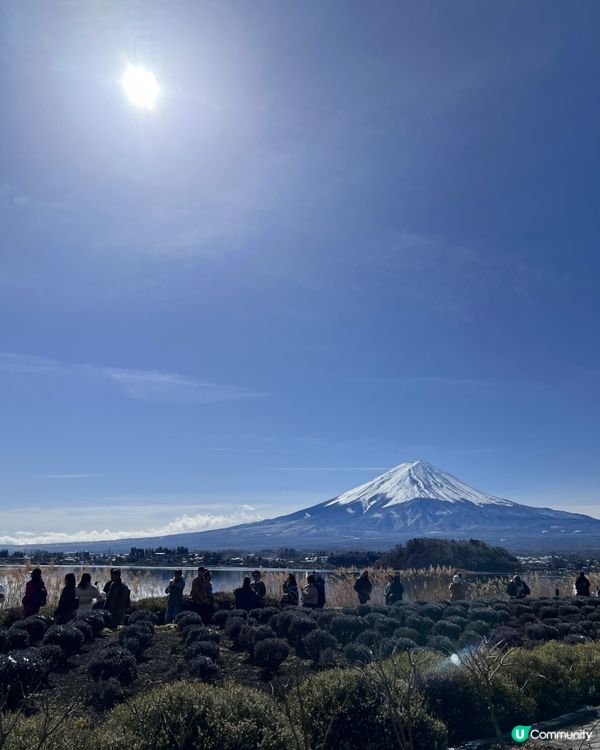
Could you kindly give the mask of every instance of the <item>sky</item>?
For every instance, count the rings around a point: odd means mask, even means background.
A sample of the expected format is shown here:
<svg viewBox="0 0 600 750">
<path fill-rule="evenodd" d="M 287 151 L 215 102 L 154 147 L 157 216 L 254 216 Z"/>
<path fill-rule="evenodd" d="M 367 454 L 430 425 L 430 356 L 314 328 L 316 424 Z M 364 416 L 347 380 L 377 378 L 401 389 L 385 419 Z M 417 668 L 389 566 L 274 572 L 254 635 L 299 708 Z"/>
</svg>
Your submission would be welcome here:
<svg viewBox="0 0 600 750">
<path fill-rule="evenodd" d="M 406 460 L 426 460 L 493 495 L 600 516 L 600 347 L 600 254 L 598 2 L 484 1 L 295 3 L 290 0 L 144 2 L 9 1 L 0 5 L 0 227 L 0 543 L 101 539 L 213 528 L 288 512 L 337 495 Z M 152 111 L 131 105 L 120 82 L 128 65 L 142 66 L 155 76 L 160 91 Z"/>
</svg>

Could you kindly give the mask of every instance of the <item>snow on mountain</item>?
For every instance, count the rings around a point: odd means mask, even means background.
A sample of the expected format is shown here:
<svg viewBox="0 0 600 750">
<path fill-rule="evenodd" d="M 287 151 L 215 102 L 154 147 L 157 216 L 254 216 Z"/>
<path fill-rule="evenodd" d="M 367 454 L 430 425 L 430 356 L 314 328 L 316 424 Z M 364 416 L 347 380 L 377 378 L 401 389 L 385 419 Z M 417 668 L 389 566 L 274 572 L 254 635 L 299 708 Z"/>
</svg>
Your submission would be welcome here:
<svg viewBox="0 0 600 750">
<path fill-rule="evenodd" d="M 501 505 L 510 506 L 515 504 L 508 500 L 486 494 L 469 486 L 450 474 L 422 461 L 405 462 L 376 478 L 329 501 L 326 505 L 350 505 L 359 502 L 364 513 L 374 507 L 378 509 L 391 507 L 395 505 L 418 499 L 428 499 L 454 503 L 467 501 L 479 505 Z"/>
</svg>

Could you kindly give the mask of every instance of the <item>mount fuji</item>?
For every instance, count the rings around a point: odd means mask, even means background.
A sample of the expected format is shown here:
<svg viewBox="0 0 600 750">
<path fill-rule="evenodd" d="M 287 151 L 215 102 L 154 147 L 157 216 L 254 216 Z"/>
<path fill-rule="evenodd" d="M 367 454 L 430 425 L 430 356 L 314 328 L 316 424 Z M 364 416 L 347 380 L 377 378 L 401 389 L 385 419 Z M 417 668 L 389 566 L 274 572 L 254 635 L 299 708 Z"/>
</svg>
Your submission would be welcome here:
<svg viewBox="0 0 600 750">
<path fill-rule="evenodd" d="M 92 550 L 104 549 L 123 550 L 132 546 L 183 545 L 192 549 L 215 550 L 236 549 L 248 551 L 286 547 L 314 550 L 340 549 L 360 549 L 383 550 L 414 537 L 477 538 L 490 543 L 500 544 L 514 552 L 569 551 L 598 548 L 600 533 L 600 520 L 588 516 L 545 508 L 528 506 L 476 490 L 450 474 L 421 460 L 402 464 L 367 483 L 329 500 L 284 516 L 220 529 L 149 538 L 89 543 L 86 548 Z M 66 545 L 52 546 L 65 549 Z"/>
</svg>

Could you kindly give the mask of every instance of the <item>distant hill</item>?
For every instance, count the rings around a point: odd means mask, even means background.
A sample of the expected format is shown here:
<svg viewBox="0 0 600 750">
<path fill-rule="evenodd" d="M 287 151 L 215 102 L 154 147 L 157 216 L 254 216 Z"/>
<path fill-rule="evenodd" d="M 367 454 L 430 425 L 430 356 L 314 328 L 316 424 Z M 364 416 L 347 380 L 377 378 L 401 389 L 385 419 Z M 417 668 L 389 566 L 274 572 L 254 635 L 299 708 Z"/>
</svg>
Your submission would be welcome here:
<svg viewBox="0 0 600 750">
<path fill-rule="evenodd" d="M 479 540 L 473 539 L 465 540 L 457 540 L 417 538 L 406 541 L 405 545 L 399 544 L 380 558 L 383 565 L 395 568 L 423 568 L 431 566 L 445 566 L 473 571 L 490 572 L 511 572 L 520 566 L 519 560 L 504 548 L 498 546 L 492 547 Z"/>
</svg>

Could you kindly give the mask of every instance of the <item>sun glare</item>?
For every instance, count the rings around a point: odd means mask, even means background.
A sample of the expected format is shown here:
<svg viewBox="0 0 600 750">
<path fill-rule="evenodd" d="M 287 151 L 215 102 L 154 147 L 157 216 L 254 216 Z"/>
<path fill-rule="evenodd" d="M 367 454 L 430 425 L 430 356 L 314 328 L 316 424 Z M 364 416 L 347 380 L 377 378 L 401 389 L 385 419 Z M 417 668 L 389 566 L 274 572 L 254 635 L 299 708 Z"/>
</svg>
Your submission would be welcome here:
<svg viewBox="0 0 600 750">
<path fill-rule="evenodd" d="M 159 92 L 159 86 L 152 72 L 138 66 L 129 65 L 126 70 L 121 82 L 124 91 L 130 102 L 135 106 L 151 110 L 153 109 Z"/>
</svg>

